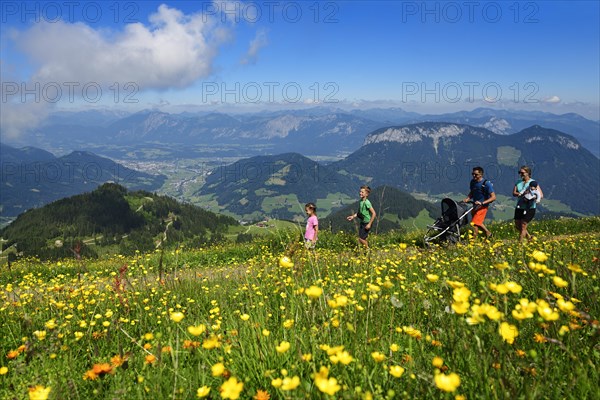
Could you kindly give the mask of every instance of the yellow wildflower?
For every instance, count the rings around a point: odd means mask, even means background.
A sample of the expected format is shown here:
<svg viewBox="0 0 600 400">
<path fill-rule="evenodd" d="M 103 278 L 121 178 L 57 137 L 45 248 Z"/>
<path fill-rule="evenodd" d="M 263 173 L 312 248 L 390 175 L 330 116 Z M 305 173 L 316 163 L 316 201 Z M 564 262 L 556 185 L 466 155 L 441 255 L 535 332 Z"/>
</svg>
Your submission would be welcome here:
<svg viewBox="0 0 600 400">
<path fill-rule="evenodd" d="M 290 391 L 296 389 L 300 384 L 300 378 L 297 376 L 291 377 L 293 378 L 285 377 L 282 382 L 281 389 L 281 390 L 286 391 Z"/>
<path fill-rule="evenodd" d="M 187 329 L 190 334 L 194 336 L 198 336 L 202 334 L 206 331 L 206 326 L 202 324 L 201 324 L 197 326 L 189 326 Z"/>
<path fill-rule="evenodd" d="M 323 292 L 323 289 L 319 287 L 315 286 L 310 286 L 309 288 L 305 290 L 305 294 L 310 298 L 315 299 L 320 297 Z"/>
<path fill-rule="evenodd" d="M 519 333 L 517 327 L 506 322 L 502 322 L 500 325 L 499 330 L 500 335 L 503 337 L 504 341 L 505 341 L 510 344 L 513 344 L 515 339 L 518 335 Z"/>
<path fill-rule="evenodd" d="M 199 398 L 203 398 L 208 396 L 210 392 L 210 388 L 206 386 L 203 386 L 197 389 L 197 391 L 196 396 Z"/>
<path fill-rule="evenodd" d="M 170 315 L 170 319 L 177 323 L 181 321 L 184 317 L 184 314 L 181 312 L 172 312 Z"/>
<path fill-rule="evenodd" d="M 561 278 L 557 276 L 555 276 L 554 275 L 553 280 L 554 285 L 560 288 L 563 288 L 568 286 L 568 282 Z"/>
<path fill-rule="evenodd" d="M 372 358 L 377 362 L 381 362 L 385 360 L 386 358 L 385 354 L 381 353 L 377 351 L 371 353 Z"/>
<path fill-rule="evenodd" d="M 47 400 L 49 395 L 51 391 L 51 387 L 46 387 L 39 385 L 34 386 L 36 387 L 30 387 L 28 391 L 29 393 L 29 399 L 32 400 Z"/>
<path fill-rule="evenodd" d="M 230 399 L 234 400 L 238 399 L 243 389 L 244 383 L 238 381 L 236 377 L 230 377 L 227 381 L 222 384 L 220 388 L 221 394 L 222 399 Z"/>
<path fill-rule="evenodd" d="M 218 364 L 214 364 L 211 368 L 212 376 L 217 377 L 223 375 L 223 374 L 225 371 L 225 367 L 223 363 L 216 363 Z"/>
<path fill-rule="evenodd" d="M 537 262 L 541 263 L 545 262 L 548 258 L 548 257 L 544 252 L 537 250 L 532 253 L 532 256 Z"/>
<path fill-rule="evenodd" d="M 314 380 L 315 384 L 320 391 L 327 394 L 332 396 L 339 391 L 341 387 L 338 383 L 337 379 L 333 377 L 328 377 L 329 371 L 327 367 L 322 366 L 319 371 L 319 372 L 314 375 Z"/>
<path fill-rule="evenodd" d="M 460 385 L 460 377 L 456 373 L 452 373 L 448 375 L 441 373 L 435 374 L 434 380 L 436 387 L 446 392 L 454 392 Z"/>
<path fill-rule="evenodd" d="M 290 343 L 286 341 L 282 341 L 279 345 L 276 346 L 276 349 L 278 353 L 284 353 L 288 351 L 291 345 Z"/>
<path fill-rule="evenodd" d="M 389 371 L 390 375 L 391 375 L 394 377 L 399 378 L 404 374 L 405 370 L 402 366 L 396 365 L 392 365 L 394 366 L 390 366 Z"/>
</svg>

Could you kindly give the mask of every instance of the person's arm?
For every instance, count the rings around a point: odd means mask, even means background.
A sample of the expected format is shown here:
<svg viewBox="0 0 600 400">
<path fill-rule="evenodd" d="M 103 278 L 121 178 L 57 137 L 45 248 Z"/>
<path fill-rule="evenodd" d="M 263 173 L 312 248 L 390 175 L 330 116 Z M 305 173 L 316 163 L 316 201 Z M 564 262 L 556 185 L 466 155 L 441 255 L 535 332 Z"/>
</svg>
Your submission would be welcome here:
<svg viewBox="0 0 600 400">
<path fill-rule="evenodd" d="M 538 185 L 538 189 L 539 197 L 538 201 L 541 201 L 543 198 L 544 197 L 543 192 L 541 188 L 542 187 Z"/>
<path fill-rule="evenodd" d="M 357 217 L 357 213 L 355 213 L 353 214 L 346 217 L 346 218 L 348 221 L 352 221 L 353 219 Z"/>
<path fill-rule="evenodd" d="M 483 201 L 482 205 L 490 204 L 496 200 L 496 197 L 495 192 L 492 191 L 489 198 Z"/>
<path fill-rule="evenodd" d="M 521 193 L 518 191 L 517 186 L 516 184 L 513 189 L 513 195 L 514 197 L 518 197 L 521 196 Z"/>
<path fill-rule="evenodd" d="M 374 221 L 376 217 L 376 213 L 373 207 L 372 207 L 368 209 L 368 210 L 371 216 L 369 223 L 364 227 L 368 230 L 370 230 L 373 222 Z"/>
<path fill-rule="evenodd" d="M 313 243 L 316 243 L 318 235 L 318 221 L 314 226 L 314 230 Z"/>
</svg>

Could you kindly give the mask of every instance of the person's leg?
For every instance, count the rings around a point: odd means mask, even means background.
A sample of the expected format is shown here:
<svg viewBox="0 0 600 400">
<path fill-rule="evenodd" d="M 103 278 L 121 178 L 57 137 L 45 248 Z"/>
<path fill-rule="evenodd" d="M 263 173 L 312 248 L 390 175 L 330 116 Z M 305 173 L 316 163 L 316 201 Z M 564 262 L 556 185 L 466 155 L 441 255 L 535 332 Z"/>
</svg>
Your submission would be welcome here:
<svg viewBox="0 0 600 400">
<path fill-rule="evenodd" d="M 479 226 L 485 233 L 486 237 L 490 237 L 491 236 L 491 232 L 484 224 L 480 224 Z"/>
<path fill-rule="evenodd" d="M 358 240 L 360 244 L 361 244 L 365 247 L 368 248 L 368 240 L 367 242 L 368 234 L 369 233 L 365 228 L 366 224 L 361 224 L 359 228 L 359 236 Z"/>
<path fill-rule="evenodd" d="M 527 231 L 527 227 L 528 223 L 524 220 L 521 221 L 521 225 L 520 236 L 519 241 L 522 242 L 524 238 L 528 236 L 529 234 Z"/>
<path fill-rule="evenodd" d="M 472 221 L 474 229 L 474 237 L 477 238 L 479 233 L 480 228 L 486 235 L 487 238 L 492 233 L 485 227 L 484 223 L 485 217 L 487 213 L 487 208 L 479 208 L 473 212 Z"/>
</svg>

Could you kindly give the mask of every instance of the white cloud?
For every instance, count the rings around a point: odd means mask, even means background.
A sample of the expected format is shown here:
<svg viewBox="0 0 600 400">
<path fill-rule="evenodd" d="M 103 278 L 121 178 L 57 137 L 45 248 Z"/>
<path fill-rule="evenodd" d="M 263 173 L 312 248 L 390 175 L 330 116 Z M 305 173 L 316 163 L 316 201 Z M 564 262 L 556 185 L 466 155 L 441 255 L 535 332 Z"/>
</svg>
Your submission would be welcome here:
<svg viewBox="0 0 600 400">
<path fill-rule="evenodd" d="M 6 102 L 2 104 L 2 111 L 0 114 L 0 129 L 2 140 L 10 140 L 17 139 L 23 132 L 36 127 L 46 118 L 50 110 L 46 103 L 40 102 L 24 103 Z"/>
<path fill-rule="evenodd" d="M 561 99 L 557 96 L 555 95 L 548 98 L 543 99 L 542 101 L 545 103 L 549 103 L 553 104 L 560 103 L 561 101 Z"/>
<path fill-rule="evenodd" d="M 254 39 L 250 42 L 248 51 L 241 61 L 241 64 L 255 64 L 257 60 L 259 50 L 264 47 L 268 44 L 267 31 L 263 29 L 258 30 Z"/>
<path fill-rule="evenodd" d="M 31 80 L 35 82 L 77 82 L 81 84 L 92 82 L 105 86 L 134 82 L 140 90 L 149 89 L 184 88 L 211 74 L 218 48 L 231 36 L 231 25 L 218 24 L 217 20 L 201 13 L 188 15 L 162 4 L 149 18 L 149 27 L 139 23 L 128 24 L 122 32 L 116 33 L 94 29 L 82 23 L 66 23 L 61 21 L 52 23 L 42 21 L 18 36 L 17 41 L 21 49 L 37 64 L 38 68 Z"/>
</svg>

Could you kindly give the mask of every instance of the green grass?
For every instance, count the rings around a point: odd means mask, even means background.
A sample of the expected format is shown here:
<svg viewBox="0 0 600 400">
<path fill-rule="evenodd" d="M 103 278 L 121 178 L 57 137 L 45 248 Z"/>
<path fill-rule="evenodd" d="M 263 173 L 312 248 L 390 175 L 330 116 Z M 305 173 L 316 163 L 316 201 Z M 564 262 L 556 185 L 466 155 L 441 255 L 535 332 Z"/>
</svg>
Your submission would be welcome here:
<svg viewBox="0 0 600 400">
<path fill-rule="evenodd" d="M 166 250 L 129 257 L 113 255 L 95 261 L 70 259 L 49 263 L 33 259 L 19 260 L 0 275 L 0 398 L 27 398 L 30 390 L 50 388 L 48 399 L 164 398 L 197 399 L 198 389 L 209 390 L 208 398 L 251 398 L 266 390 L 272 399 L 400 399 L 441 398 L 581 399 L 597 397 L 600 357 L 597 340 L 600 334 L 599 269 L 600 217 L 532 222 L 535 241 L 519 245 L 511 223 L 493 223 L 494 242 L 473 241 L 450 247 L 421 248 L 423 231 L 370 236 L 371 252 L 358 251 L 354 234 L 321 232 L 315 254 L 298 247 L 301 229 L 291 230 L 285 225 L 250 243 L 221 245 L 197 249 Z M 294 267 L 279 266 L 284 253 L 292 259 Z M 237 381 L 239 390 L 224 390 Z"/>
</svg>

